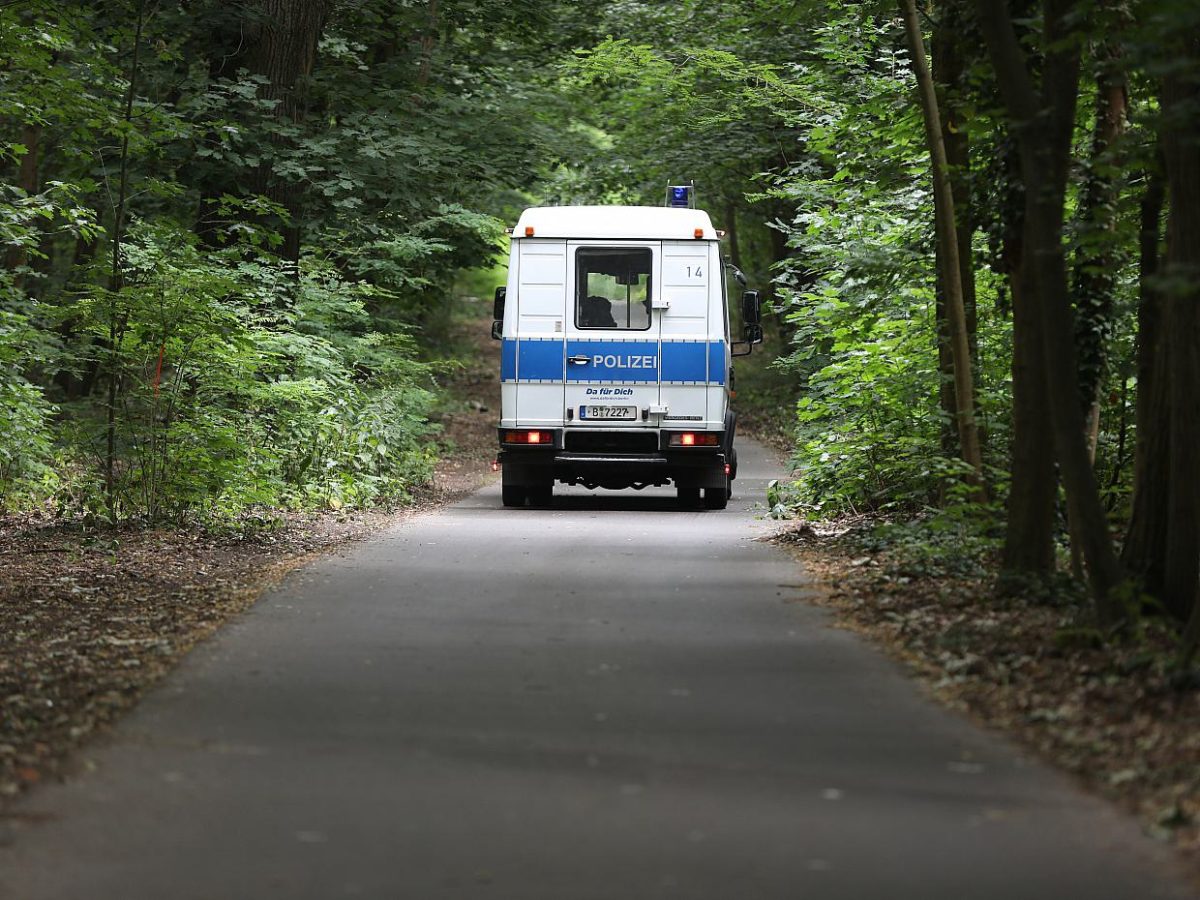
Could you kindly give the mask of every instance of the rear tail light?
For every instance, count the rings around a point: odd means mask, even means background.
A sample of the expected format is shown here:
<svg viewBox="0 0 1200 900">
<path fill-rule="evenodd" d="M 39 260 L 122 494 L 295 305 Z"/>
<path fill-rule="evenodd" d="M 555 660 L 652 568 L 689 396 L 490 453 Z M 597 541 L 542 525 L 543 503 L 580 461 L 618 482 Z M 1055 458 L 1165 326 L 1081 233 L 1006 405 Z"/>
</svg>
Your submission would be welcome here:
<svg viewBox="0 0 1200 900">
<path fill-rule="evenodd" d="M 719 434 L 715 432 L 684 432 L 670 434 L 669 447 L 713 447 L 719 445 Z"/>
<path fill-rule="evenodd" d="M 547 445 L 553 443 L 553 432 L 547 431 L 529 430 L 531 431 L 520 430 L 522 431 L 504 431 L 504 443 L 509 444 L 538 445 Z"/>
</svg>

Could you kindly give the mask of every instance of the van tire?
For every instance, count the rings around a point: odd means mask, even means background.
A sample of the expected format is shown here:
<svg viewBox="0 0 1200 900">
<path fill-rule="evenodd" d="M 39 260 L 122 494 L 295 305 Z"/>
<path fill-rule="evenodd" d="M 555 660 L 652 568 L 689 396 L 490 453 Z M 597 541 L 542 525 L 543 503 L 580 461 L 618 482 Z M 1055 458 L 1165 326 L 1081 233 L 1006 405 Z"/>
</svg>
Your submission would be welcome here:
<svg viewBox="0 0 1200 900">
<path fill-rule="evenodd" d="M 549 507 L 552 505 L 553 485 L 543 485 L 527 489 L 527 491 L 530 505 L 534 507 Z"/>
<path fill-rule="evenodd" d="M 524 506 L 526 498 L 526 491 L 522 486 L 505 484 L 502 487 L 502 502 L 505 507 L 520 507 Z"/>
<path fill-rule="evenodd" d="M 704 508 L 711 510 L 721 510 L 726 508 L 729 500 L 730 492 L 728 486 L 724 488 L 704 488 Z"/>
<path fill-rule="evenodd" d="M 677 497 L 680 505 L 686 508 L 697 507 L 700 503 L 700 489 L 696 487 L 677 487 Z"/>
</svg>

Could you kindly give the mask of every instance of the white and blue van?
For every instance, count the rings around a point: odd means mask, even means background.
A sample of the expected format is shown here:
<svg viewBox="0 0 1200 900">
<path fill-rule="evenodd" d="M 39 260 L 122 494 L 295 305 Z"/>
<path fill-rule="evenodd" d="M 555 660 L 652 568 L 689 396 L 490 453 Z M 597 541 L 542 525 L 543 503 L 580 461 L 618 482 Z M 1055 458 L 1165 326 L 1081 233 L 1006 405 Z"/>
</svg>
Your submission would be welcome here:
<svg viewBox="0 0 1200 900">
<path fill-rule="evenodd" d="M 725 508 L 738 467 L 734 442 L 736 419 L 729 406 L 732 384 L 731 356 L 743 355 L 762 339 L 758 293 L 747 290 L 742 296 L 743 342 L 731 343 L 725 272 L 719 237 L 706 212 L 689 208 L 614 206 L 569 206 L 527 208 L 513 230 L 507 284 L 496 292 L 492 337 L 502 340 L 500 448 L 504 505 L 549 505 L 554 483 L 616 489 L 673 484 L 683 504 Z"/>
</svg>

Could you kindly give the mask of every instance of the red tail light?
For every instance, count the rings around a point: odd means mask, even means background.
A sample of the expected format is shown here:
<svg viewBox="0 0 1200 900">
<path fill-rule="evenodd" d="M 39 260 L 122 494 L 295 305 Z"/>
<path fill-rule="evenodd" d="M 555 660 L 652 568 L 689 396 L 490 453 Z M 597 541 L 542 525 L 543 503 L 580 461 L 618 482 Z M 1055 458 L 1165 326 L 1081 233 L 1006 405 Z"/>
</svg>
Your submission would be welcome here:
<svg viewBox="0 0 1200 900">
<path fill-rule="evenodd" d="M 716 432 L 684 432 L 670 434 L 669 447 L 714 447 L 720 445 L 720 434 Z"/>
<path fill-rule="evenodd" d="M 553 432 L 533 430 L 527 431 L 514 431 L 504 431 L 503 444 L 547 445 L 553 443 Z"/>
</svg>

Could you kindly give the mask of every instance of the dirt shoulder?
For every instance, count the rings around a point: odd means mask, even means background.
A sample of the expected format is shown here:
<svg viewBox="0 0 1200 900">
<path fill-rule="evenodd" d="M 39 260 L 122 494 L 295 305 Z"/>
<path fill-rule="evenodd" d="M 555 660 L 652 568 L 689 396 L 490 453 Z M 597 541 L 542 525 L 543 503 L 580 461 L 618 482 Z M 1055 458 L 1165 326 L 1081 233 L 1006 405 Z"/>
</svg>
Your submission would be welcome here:
<svg viewBox="0 0 1200 900">
<path fill-rule="evenodd" d="M 471 321 L 457 325 L 456 342 L 476 348 L 444 377 L 445 401 L 438 418 L 444 455 L 431 483 L 417 492 L 412 504 L 396 510 L 281 515 L 272 529 L 237 533 L 181 528 L 89 528 L 36 515 L 0 517 L 0 819 L 9 800 L 37 782 L 62 776 L 70 768 L 71 751 L 107 728 L 196 645 L 244 610 L 296 568 L 337 547 L 469 494 L 490 479 L 499 396 L 497 346 L 487 338 L 486 325 Z"/>
<path fill-rule="evenodd" d="M 1118 645 L 1099 643 L 1074 601 L 1052 596 L 996 596 L 989 578 L 922 576 L 883 550 L 871 553 L 840 536 L 802 524 L 783 529 L 773 540 L 790 551 L 822 587 L 814 601 L 833 610 L 840 624 L 863 635 L 903 663 L 938 701 L 1010 736 L 1048 762 L 1074 775 L 1084 787 L 1137 815 L 1149 835 L 1175 846 L 1200 885 L 1200 683 L 1196 671 L 1180 672 L 1172 665 L 1176 642 L 1168 629 L 1150 622 L 1141 633 Z"/>
</svg>

